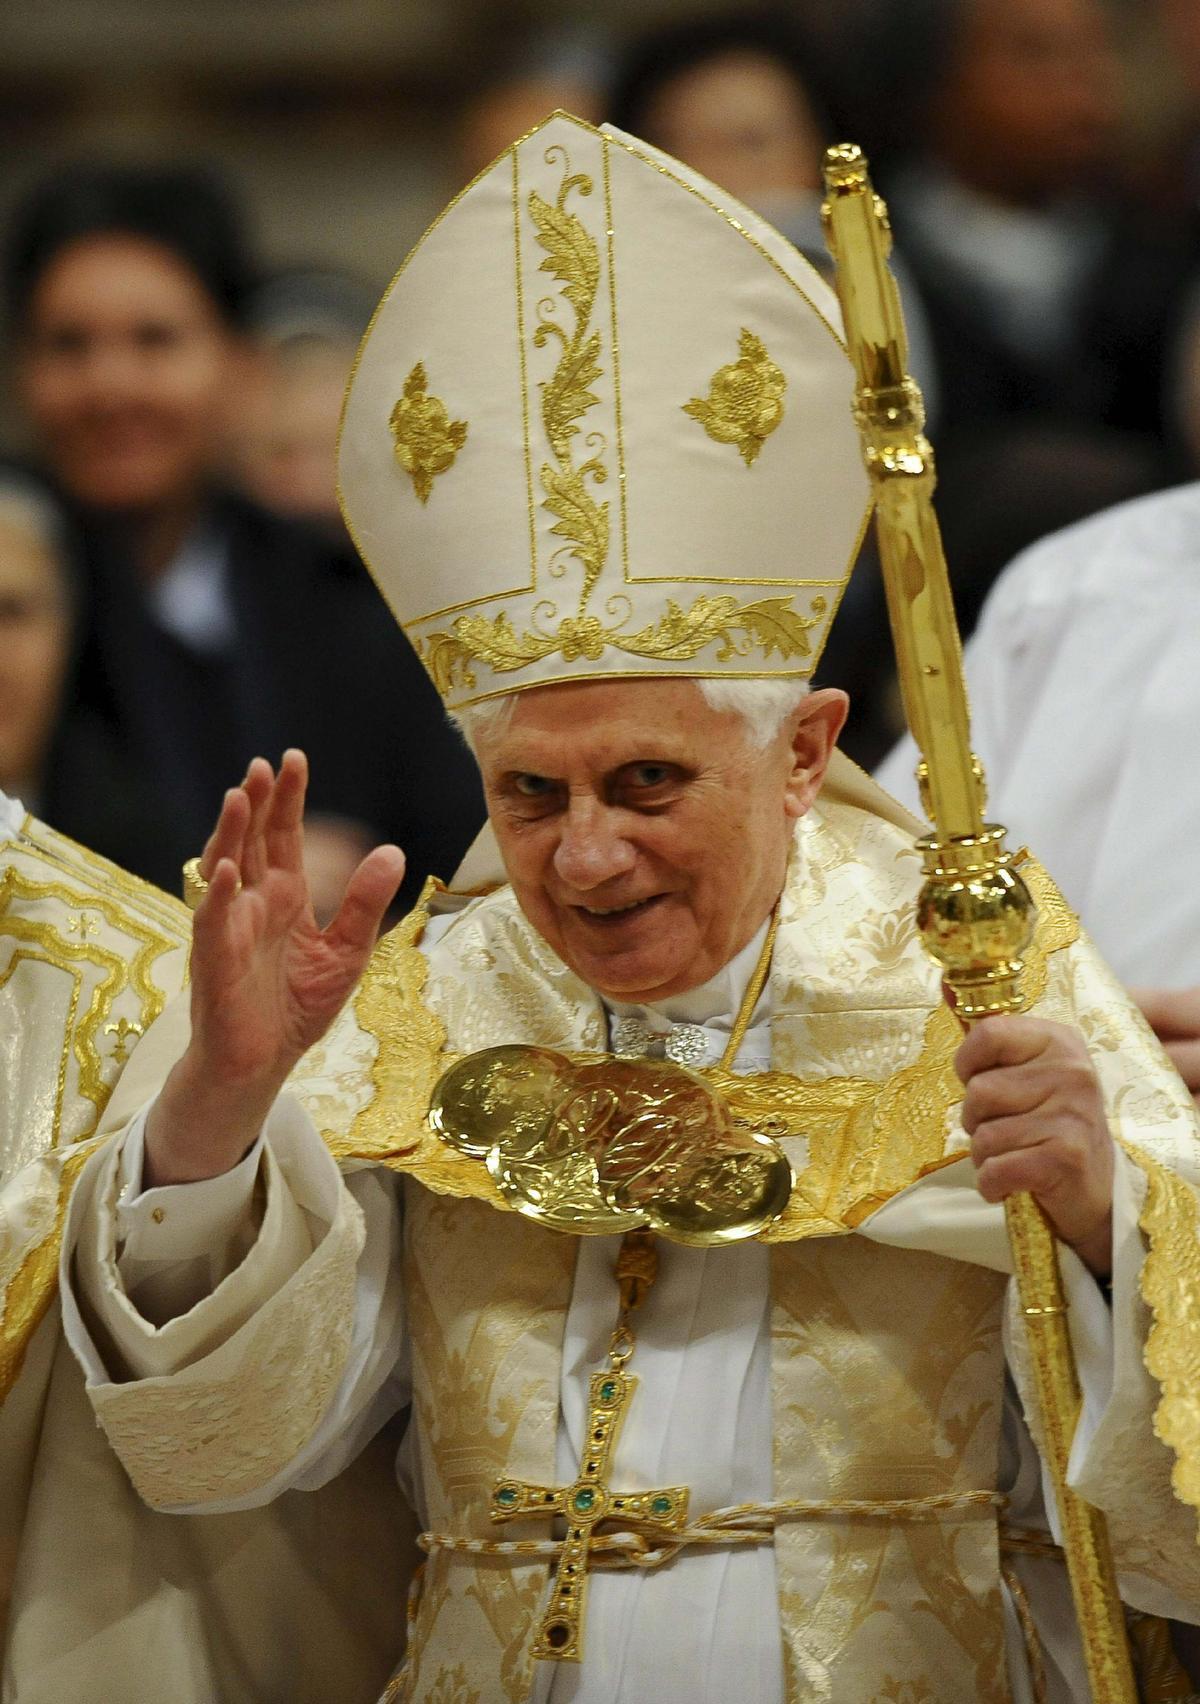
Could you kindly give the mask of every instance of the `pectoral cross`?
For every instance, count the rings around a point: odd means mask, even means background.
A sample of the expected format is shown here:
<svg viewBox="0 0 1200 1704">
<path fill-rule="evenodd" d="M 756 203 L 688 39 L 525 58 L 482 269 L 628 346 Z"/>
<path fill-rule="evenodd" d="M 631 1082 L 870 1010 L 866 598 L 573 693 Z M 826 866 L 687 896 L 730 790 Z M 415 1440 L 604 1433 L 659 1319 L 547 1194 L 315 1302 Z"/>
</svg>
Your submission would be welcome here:
<svg viewBox="0 0 1200 1704">
<path fill-rule="evenodd" d="M 591 1376 L 586 1440 L 579 1477 L 571 1486 L 557 1488 L 533 1485 L 504 1477 L 493 1487 L 491 1517 L 497 1523 L 530 1516 L 563 1517 L 567 1523 L 567 1532 L 547 1608 L 532 1647 L 533 1657 L 578 1663 L 583 1657 L 583 1622 L 591 1547 L 596 1528 L 603 1520 L 645 1521 L 662 1530 L 677 1531 L 686 1525 L 689 1497 L 686 1487 L 631 1493 L 614 1493 L 606 1482 L 615 1444 L 638 1379 L 615 1366 Z"/>
</svg>

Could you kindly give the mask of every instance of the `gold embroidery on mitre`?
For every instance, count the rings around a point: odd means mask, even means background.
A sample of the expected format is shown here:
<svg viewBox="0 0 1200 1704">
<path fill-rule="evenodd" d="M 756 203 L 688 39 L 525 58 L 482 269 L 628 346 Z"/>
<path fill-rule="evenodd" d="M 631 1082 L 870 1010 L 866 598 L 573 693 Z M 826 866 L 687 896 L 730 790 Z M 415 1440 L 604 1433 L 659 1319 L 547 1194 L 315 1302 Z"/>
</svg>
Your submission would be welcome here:
<svg viewBox="0 0 1200 1704">
<path fill-rule="evenodd" d="M 451 421 L 445 404 L 438 397 L 427 394 L 427 376 L 422 362 L 417 362 L 406 379 L 402 396 L 393 409 L 389 420 L 397 463 L 411 476 L 416 494 L 423 504 L 428 501 L 434 478 L 451 467 L 466 440 L 468 429 L 466 421 Z"/>
<path fill-rule="evenodd" d="M 747 466 L 752 465 L 770 434 L 780 425 L 784 412 L 783 400 L 787 382 L 782 370 L 772 361 L 760 337 L 743 327 L 739 339 L 739 359 L 720 368 L 711 378 L 707 399 L 694 398 L 682 406 L 684 412 L 701 423 L 709 437 L 718 443 L 735 445 Z"/>
<path fill-rule="evenodd" d="M 718 664 L 759 653 L 766 660 L 777 653 L 783 662 L 812 658 L 811 630 L 819 625 L 828 605 L 822 596 L 812 598 L 809 617 L 797 613 L 788 597 L 765 598 L 739 607 L 735 596 L 699 596 L 686 612 L 672 599 L 659 620 L 634 633 L 622 633 L 620 623 L 607 627 L 592 614 L 564 618 L 555 629 L 517 632 L 508 616 L 459 616 L 450 633 L 431 633 L 419 650 L 439 692 L 444 696 L 457 686 L 474 689 L 478 682 L 470 664 L 480 660 L 497 673 L 511 673 L 560 651 L 565 661 L 598 660 L 608 646 L 632 655 L 663 662 L 690 661 L 711 644 L 719 644 L 713 660 Z"/>
<path fill-rule="evenodd" d="M 544 430 L 555 459 L 542 465 L 543 507 L 556 518 L 550 532 L 566 541 L 552 559 L 552 571 L 562 572 L 561 556 L 574 557 L 585 572 L 578 613 L 582 618 L 591 592 L 607 558 L 609 543 L 609 507 L 593 498 L 587 485 L 604 483 L 609 475 L 601 457 L 604 446 L 603 436 L 594 432 L 587 439 L 590 455 L 576 468 L 572 457 L 573 439 L 579 435 L 581 418 L 600 401 L 592 387 L 604 376 L 600 361 L 600 332 L 589 327 L 600 280 L 599 245 L 566 203 L 570 195 L 591 196 L 594 184 L 584 173 L 571 174 L 567 152 L 558 144 L 546 151 L 547 164 L 561 160 L 565 172 L 553 207 L 535 190 L 530 193 L 529 206 L 539 246 L 546 252 L 539 270 L 550 274 L 562 287 L 560 293 L 573 311 L 574 326 L 570 335 L 553 316 L 553 304 L 541 303 L 533 345 L 541 350 L 552 337 L 560 343 L 560 356 L 551 378 L 540 384 Z"/>
</svg>

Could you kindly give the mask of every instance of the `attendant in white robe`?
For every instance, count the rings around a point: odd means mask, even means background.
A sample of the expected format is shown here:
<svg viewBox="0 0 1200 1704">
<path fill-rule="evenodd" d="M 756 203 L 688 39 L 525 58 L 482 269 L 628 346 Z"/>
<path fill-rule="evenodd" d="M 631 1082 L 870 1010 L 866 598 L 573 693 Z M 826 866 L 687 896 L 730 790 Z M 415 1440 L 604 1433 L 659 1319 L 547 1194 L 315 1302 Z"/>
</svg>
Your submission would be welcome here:
<svg viewBox="0 0 1200 1704">
<path fill-rule="evenodd" d="M 1200 1088 L 1200 587 L 1200 484 L 1191 484 L 1108 511 L 1040 543 L 1017 559 L 996 584 L 965 654 L 974 746 L 987 774 L 990 817 L 1008 826 L 1011 839 L 1036 848 L 1115 972 L 1143 991 L 1146 1014 L 1170 1044 L 1192 1089 Z M 906 737 L 880 768 L 877 779 L 896 797 L 919 811 L 915 780 L 916 748 Z"/>
</svg>

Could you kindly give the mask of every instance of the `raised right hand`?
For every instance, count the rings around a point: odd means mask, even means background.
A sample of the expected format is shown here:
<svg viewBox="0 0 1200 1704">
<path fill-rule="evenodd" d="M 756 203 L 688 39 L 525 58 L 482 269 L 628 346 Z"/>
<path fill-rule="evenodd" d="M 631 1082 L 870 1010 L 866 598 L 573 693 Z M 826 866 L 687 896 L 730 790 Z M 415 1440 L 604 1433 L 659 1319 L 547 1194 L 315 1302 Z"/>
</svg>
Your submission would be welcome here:
<svg viewBox="0 0 1200 1704">
<path fill-rule="evenodd" d="M 354 871 L 337 915 L 323 931 L 315 923 L 303 866 L 303 810 L 308 768 L 302 752 L 288 751 L 276 776 L 267 761 L 255 758 L 241 787 L 230 790 L 199 866 L 209 888 L 195 913 L 192 953 L 192 1039 L 151 1112 L 146 1135 L 146 1185 L 193 1181 L 231 1168 L 253 1142 L 271 1104 L 294 1064 L 325 1033 L 355 986 L 374 945 L 382 918 L 404 874 L 404 856 L 394 845 L 375 848 Z"/>
</svg>

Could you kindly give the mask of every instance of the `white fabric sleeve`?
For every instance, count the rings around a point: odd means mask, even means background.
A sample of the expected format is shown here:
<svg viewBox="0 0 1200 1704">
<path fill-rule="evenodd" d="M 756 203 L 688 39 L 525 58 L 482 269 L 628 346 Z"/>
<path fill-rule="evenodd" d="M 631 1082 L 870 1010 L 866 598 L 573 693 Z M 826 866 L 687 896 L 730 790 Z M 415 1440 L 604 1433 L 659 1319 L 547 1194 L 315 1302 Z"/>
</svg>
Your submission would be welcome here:
<svg viewBox="0 0 1200 1704">
<path fill-rule="evenodd" d="M 142 1190 L 146 1110 L 136 1117 L 122 1142 L 116 1206 L 117 1272 L 128 1296 L 143 1317 L 158 1326 L 186 1312 L 216 1289 L 243 1260 L 261 1227 L 262 1190 L 256 1190 L 263 1169 L 265 1144 L 262 1133 L 240 1163 L 230 1170 L 208 1180 Z"/>
<path fill-rule="evenodd" d="M 118 1198 L 136 1163 L 115 1144 L 92 1155 L 81 1175 L 68 1214 L 60 1273 L 65 1334 L 82 1367 L 95 1415 L 142 1497 L 154 1507 L 171 1512 L 223 1512 L 258 1506 L 291 1486 L 315 1487 L 335 1475 L 408 1394 L 399 1252 L 399 1179 L 367 1169 L 344 1180 L 300 1101 L 284 1092 L 268 1116 L 261 1153 L 261 1223 L 243 1259 L 189 1309 L 158 1326 L 142 1314 L 127 1290 L 117 1250 Z M 222 1191 L 206 1191 L 193 1225 L 183 1225 L 176 1245 L 156 1251 L 190 1261 L 188 1237 L 219 1204 Z M 231 1184 L 225 1205 L 245 1209 L 244 1177 L 239 1194 Z M 151 1285 L 173 1268 L 169 1259 L 152 1262 Z M 125 1203 L 137 1216 L 144 1199 Z"/>
<path fill-rule="evenodd" d="M 142 1113 L 122 1141 L 92 1157 L 84 1171 L 68 1217 L 61 1272 L 65 1327 L 90 1382 L 169 1375 L 195 1362 L 231 1335 L 305 1263 L 331 1220 L 339 1183 L 336 1169 L 299 1104 L 285 1092 L 272 1107 L 256 1149 L 225 1177 L 128 1196 L 131 1181 L 140 1181 Z M 255 1226 L 250 1203 L 261 1173 L 261 1221 Z M 121 1233 L 129 1221 L 135 1239 L 120 1247 Z M 206 1253 L 199 1239 L 208 1234 L 214 1244 Z"/>
</svg>

